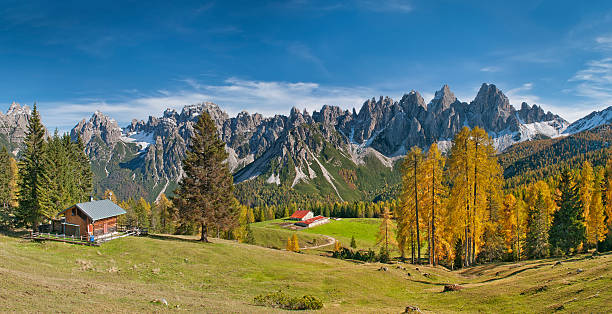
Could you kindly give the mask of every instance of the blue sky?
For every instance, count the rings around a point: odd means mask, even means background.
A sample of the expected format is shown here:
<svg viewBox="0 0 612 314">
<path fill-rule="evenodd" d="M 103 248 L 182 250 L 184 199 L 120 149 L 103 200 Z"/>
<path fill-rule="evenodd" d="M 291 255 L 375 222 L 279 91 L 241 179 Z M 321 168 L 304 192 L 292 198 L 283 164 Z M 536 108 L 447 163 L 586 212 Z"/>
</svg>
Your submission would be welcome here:
<svg viewBox="0 0 612 314">
<path fill-rule="evenodd" d="M 414 88 L 428 101 L 443 84 L 448 84 L 460 100 L 470 102 L 483 82 L 494 83 L 501 88 L 515 106 L 525 101 L 538 104 L 572 121 L 590 112 L 612 105 L 612 1 L 432 1 L 392 0 L 319 1 L 309 0 L 279 1 L 180 1 L 180 5 L 165 1 L 2 1 L 0 6 L 0 101 L 6 109 L 12 101 L 30 105 L 36 100 L 48 127 L 67 131 L 80 120 L 99 110 L 123 123 L 133 118 L 143 119 L 150 115 L 160 116 L 166 107 L 179 108 L 187 104 L 213 100 L 232 115 L 244 110 L 266 114 L 287 113 L 292 106 L 313 110 L 327 104 L 359 109 L 365 99 L 385 95 L 397 98 Z"/>
</svg>

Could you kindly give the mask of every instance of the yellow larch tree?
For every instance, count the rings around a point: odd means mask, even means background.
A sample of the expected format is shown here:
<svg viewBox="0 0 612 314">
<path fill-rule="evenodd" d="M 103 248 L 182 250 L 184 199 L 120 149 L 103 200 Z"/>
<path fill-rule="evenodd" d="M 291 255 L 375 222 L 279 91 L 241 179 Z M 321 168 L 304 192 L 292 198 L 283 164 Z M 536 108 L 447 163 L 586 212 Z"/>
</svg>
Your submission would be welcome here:
<svg viewBox="0 0 612 314">
<path fill-rule="evenodd" d="M 396 227 L 390 210 L 387 206 L 383 212 L 383 216 L 379 227 L 379 231 L 377 235 L 377 240 L 376 245 L 383 245 L 387 254 L 390 252 L 389 246 L 391 245 L 391 248 L 398 245 L 394 235 L 396 231 Z"/>
<path fill-rule="evenodd" d="M 402 202 L 401 209 L 397 211 L 396 216 L 398 227 L 397 238 L 403 258 L 408 243 L 410 243 L 411 253 L 411 262 L 415 263 L 415 249 L 416 251 L 416 262 L 420 263 L 420 247 L 421 249 L 420 234 L 422 221 L 419 216 L 421 208 L 423 192 L 422 183 L 423 179 L 421 175 L 423 166 L 423 155 L 421 149 L 415 146 L 411 148 L 402 165 L 402 179 L 403 187 L 401 195 Z"/>
<path fill-rule="evenodd" d="M 471 234 L 470 225 L 471 220 L 470 215 L 473 195 L 471 191 L 472 183 L 471 175 L 473 166 L 470 158 L 472 146 L 470 143 L 470 129 L 465 127 L 454 137 L 448 161 L 447 176 L 450 180 L 451 189 L 448 209 L 449 216 L 453 217 L 454 223 L 461 226 L 461 230 L 456 230 L 456 235 L 455 239 L 460 240 L 462 244 L 462 265 L 469 266 L 468 258 L 469 236 Z M 452 245 L 453 251 L 456 246 Z"/>
<path fill-rule="evenodd" d="M 118 204 L 118 201 L 116 196 L 111 189 L 106 189 L 104 193 L 104 198 L 107 199 L 111 200 L 113 203 Z"/>
<path fill-rule="evenodd" d="M 516 244 L 517 228 L 516 210 L 517 206 L 517 202 L 515 196 L 511 194 L 507 194 L 504 199 L 504 200 L 500 217 L 501 229 L 504 236 L 504 240 L 507 252 L 509 253 L 513 253 Z"/>
<path fill-rule="evenodd" d="M 445 161 L 438 147 L 437 143 L 430 144 L 430 146 L 422 168 L 422 189 L 424 193 L 422 200 L 422 215 L 424 223 L 427 227 L 427 231 L 429 259 L 429 264 L 437 264 L 436 260 L 437 252 L 440 248 L 441 229 L 439 224 L 442 220 L 440 214 L 443 203 L 446 190 L 444 183 L 443 171 Z"/>
<path fill-rule="evenodd" d="M 595 177 L 593 194 L 590 202 L 589 215 L 587 218 L 587 243 L 592 246 L 598 249 L 598 243 L 604 239 L 608 231 L 605 221 L 605 215 L 603 203 L 602 201 L 603 197 L 604 169 L 600 169 Z"/>
<path fill-rule="evenodd" d="M 583 162 L 583 163 L 580 175 L 579 189 L 580 191 L 580 198 L 583 208 L 583 213 L 584 221 L 587 222 L 590 215 L 589 211 L 593 193 L 594 187 L 594 174 L 593 169 L 589 161 L 587 160 Z M 586 235 L 592 234 L 592 231 L 588 229 L 590 224 L 586 223 Z"/>
</svg>

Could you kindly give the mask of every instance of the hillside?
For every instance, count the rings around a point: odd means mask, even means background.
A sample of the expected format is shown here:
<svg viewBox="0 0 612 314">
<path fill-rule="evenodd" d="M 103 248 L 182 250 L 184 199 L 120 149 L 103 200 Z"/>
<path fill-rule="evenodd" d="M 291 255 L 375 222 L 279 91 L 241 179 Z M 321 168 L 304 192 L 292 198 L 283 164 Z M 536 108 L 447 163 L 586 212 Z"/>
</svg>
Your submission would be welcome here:
<svg viewBox="0 0 612 314">
<path fill-rule="evenodd" d="M 310 294 L 321 298 L 325 304 L 322 312 L 376 312 L 399 313 L 408 305 L 416 305 L 426 312 L 446 313 L 463 311 L 472 312 L 549 312 L 555 310 L 601 312 L 610 312 L 612 295 L 612 255 L 574 257 L 556 265 L 554 259 L 521 262 L 514 264 L 491 264 L 454 272 L 423 266 L 402 265 L 405 270 L 390 266 L 388 272 L 378 271 L 380 264 L 360 264 L 312 255 L 299 254 L 218 240 L 211 244 L 203 244 L 184 239 L 156 237 L 144 238 L 125 238 L 109 242 L 100 247 L 84 247 L 51 242 L 39 244 L 0 235 L 0 295 L 2 311 L 55 312 L 71 312 L 91 307 L 102 312 L 142 312 L 165 311 L 192 312 L 259 312 L 273 310 L 252 305 L 253 296 L 280 290 L 297 295 Z M 458 292 L 442 293 L 442 283 L 458 283 L 466 288 Z M 168 300 L 168 307 L 150 301 L 162 298 Z"/>
<path fill-rule="evenodd" d="M 604 165 L 611 152 L 612 134 L 612 124 L 597 127 L 591 130 L 582 132 L 567 136 L 550 139 L 540 139 L 518 143 L 510 147 L 499 156 L 499 160 L 504 170 L 504 177 L 513 185 L 527 183 L 534 178 L 544 178 L 554 174 L 564 167 L 576 168 L 580 166 L 584 160 L 588 160 L 595 166 Z"/>
</svg>

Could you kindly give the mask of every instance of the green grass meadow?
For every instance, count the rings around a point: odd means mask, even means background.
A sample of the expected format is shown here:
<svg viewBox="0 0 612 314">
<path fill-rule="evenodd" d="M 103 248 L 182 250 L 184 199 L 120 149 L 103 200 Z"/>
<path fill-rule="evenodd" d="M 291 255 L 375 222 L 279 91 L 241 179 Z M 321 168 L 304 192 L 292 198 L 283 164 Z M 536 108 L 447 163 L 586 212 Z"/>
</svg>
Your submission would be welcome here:
<svg viewBox="0 0 612 314">
<path fill-rule="evenodd" d="M 380 263 L 357 263 L 309 254 L 302 254 L 215 239 L 209 244 L 198 242 L 186 237 L 180 238 L 168 236 L 130 237 L 113 240 L 97 248 L 49 241 L 41 243 L 26 241 L 16 237 L 0 235 L 0 312 L 71 312 L 94 309 L 98 312 L 205 312 L 226 313 L 281 312 L 276 309 L 254 306 L 253 299 L 256 295 L 281 290 L 291 295 L 314 295 L 324 302 L 323 312 L 400 313 L 409 305 L 417 306 L 425 312 L 446 313 L 462 312 L 537 313 L 557 311 L 603 313 L 612 310 L 612 255 L 592 256 L 585 255 L 563 260 L 558 266 L 555 259 L 484 265 L 452 272 L 440 267 L 417 266 L 407 264 L 385 265 L 389 271 L 379 271 Z M 442 293 L 444 283 L 457 283 L 466 288 L 457 292 Z M 162 298 L 167 299 L 168 306 L 151 302 Z"/>
</svg>

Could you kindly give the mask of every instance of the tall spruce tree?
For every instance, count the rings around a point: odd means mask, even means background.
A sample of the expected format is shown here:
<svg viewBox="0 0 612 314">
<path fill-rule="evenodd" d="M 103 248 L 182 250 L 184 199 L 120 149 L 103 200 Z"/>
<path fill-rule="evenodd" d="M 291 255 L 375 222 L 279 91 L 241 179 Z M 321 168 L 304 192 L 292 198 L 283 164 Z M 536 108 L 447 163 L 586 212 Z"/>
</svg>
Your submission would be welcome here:
<svg viewBox="0 0 612 314">
<path fill-rule="evenodd" d="M 565 169 L 561 174 L 558 187 L 560 194 L 556 200 L 558 209 L 553 216 L 553 221 L 549 233 L 549 241 L 553 249 L 558 249 L 568 254 L 586 240 L 586 231 L 583 213 L 583 209 L 580 198 L 579 188 L 575 182 L 573 174 L 569 169 Z"/>
<path fill-rule="evenodd" d="M 18 197 L 19 207 L 17 213 L 17 221 L 19 225 L 28 226 L 35 230 L 42 219 L 43 209 L 41 205 L 41 193 L 45 188 L 42 181 L 43 176 L 45 156 L 45 130 L 42 124 L 36 104 L 34 104 L 32 113 L 27 128 L 22 157 L 18 165 L 19 169 L 19 193 Z"/>
<path fill-rule="evenodd" d="M 11 223 L 12 209 L 15 205 L 16 193 L 16 181 L 17 177 L 15 161 L 4 145 L 0 151 L 0 225 L 7 225 Z"/>
<path fill-rule="evenodd" d="M 199 223 L 201 230 L 201 241 L 208 242 L 207 233 L 208 226 L 226 229 L 233 228 L 239 218 L 233 205 L 233 179 L 230 173 L 226 161 L 228 155 L 225 150 L 225 144 L 219 139 L 215 125 L 207 112 L 203 111 L 194 127 L 194 132 L 188 152 L 183 164 L 183 168 L 185 175 L 179 184 L 173 202 L 177 209 L 179 217 L 184 221 Z"/>
<path fill-rule="evenodd" d="M 526 253 L 528 258 L 545 258 L 548 254 L 548 229 L 546 219 L 547 212 L 545 199 L 542 191 L 538 190 L 533 192 L 536 194 L 533 204 L 529 204 L 527 222 L 526 239 L 525 243 L 526 247 Z"/>
</svg>

